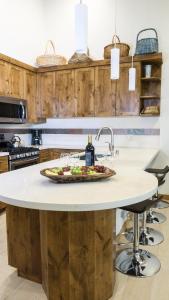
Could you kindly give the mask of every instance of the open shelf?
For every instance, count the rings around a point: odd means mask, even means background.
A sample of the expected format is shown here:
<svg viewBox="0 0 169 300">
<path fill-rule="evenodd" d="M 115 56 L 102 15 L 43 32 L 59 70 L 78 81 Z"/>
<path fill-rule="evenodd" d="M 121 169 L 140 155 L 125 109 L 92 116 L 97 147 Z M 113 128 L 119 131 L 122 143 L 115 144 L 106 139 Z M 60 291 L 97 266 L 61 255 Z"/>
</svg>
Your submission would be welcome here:
<svg viewBox="0 0 169 300">
<path fill-rule="evenodd" d="M 143 100 L 147 100 L 156 99 L 160 99 L 160 96 L 154 95 L 149 95 L 147 96 L 140 96 L 140 99 Z"/>
<path fill-rule="evenodd" d="M 140 113 L 140 116 L 145 117 L 149 117 L 160 116 L 160 113 L 156 114 L 148 114 Z"/>
<path fill-rule="evenodd" d="M 161 78 L 159 77 L 152 77 L 146 78 L 148 77 L 142 77 L 141 80 L 144 81 L 148 82 L 149 81 L 156 81 L 161 82 Z"/>
</svg>

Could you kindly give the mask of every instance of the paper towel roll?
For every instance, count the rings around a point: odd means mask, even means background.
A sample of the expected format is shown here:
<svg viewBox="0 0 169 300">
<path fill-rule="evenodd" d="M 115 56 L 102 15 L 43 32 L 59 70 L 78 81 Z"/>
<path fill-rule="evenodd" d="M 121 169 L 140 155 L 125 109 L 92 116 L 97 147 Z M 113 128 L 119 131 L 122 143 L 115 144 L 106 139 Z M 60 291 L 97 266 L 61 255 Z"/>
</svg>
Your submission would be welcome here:
<svg viewBox="0 0 169 300">
<path fill-rule="evenodd" d="M 87 53 L 88 43 L 88 9 L 86 5 L 81 3 L 75 6 L 75 32 L 76 48 L 76 52 L 79 53 Z"/>
<path fill-rule="evenodd" d="M 129 70 L 129 91 L 135 91 L 136 87 L 136 69 L 133 67 L 132 66 Z"/>
<path fill-rule="evenodd" d="M 114 49 L 111 49 L 111 78 L 112 80 L 119 79 L 120 69 L 120 49 L 116 48 L 112 48 Z"/>
</svg>

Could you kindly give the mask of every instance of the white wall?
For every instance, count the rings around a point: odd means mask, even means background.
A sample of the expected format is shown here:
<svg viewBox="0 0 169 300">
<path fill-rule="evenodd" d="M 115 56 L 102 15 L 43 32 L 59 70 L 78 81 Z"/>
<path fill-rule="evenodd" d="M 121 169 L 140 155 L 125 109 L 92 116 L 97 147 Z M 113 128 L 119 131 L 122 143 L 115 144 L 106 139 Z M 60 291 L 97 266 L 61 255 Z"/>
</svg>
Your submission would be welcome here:
<svg viewBox="0 0 169 300">
<path fill-rule="evenodd" d="M 22 61 L 33 65 L 35 61 L 36 56 L 42 53 L 45 41 L 44 28 L 44 12 L 42 4 L 42 0 L 0 0 L 0 9 L 1 13 L 0 22 L 0 53 L 5 54 Z"/>
</svg>

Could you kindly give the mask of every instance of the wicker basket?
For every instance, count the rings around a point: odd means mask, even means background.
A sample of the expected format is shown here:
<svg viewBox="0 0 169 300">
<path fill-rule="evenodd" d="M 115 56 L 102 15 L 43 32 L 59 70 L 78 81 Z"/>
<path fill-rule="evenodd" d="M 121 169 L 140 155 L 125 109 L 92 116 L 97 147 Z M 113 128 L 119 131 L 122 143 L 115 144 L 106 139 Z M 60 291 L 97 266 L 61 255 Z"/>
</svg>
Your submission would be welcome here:
<svg viewBox="0 0 169 300">
<path fill-rule="evenodd" d="M 142 55 L 146 54 L 157 53 L 159 50 L 158 40 L 158 36 L 157 31 L 153 28 L 148 28 L 143 30 L 142 30 L 138 33 L 137 37 L 136 46 L 136 50 L 135 55 Z M 147 31 L 153 31 L 155 33 L 155 37 L 153 38 L 144 38 L 140 39 L 140 35 L 144 32 L 146 32 Z"/>
<path fill-rule="evenodd" d="M 67 62 L 66 58 L 62 56 L 58 55 L 56 55 L 55 47 L 52 41 L 50 40 L 49 40 L 46 45 L 46 47 L 45 54 L 37 57 L 36 62 L 38 66 L 48 67 L 49 66 L 61 65 L 65 65 Z M 52 49 L 53 53 L 51 54 L 49 54 L 49 45 Z"/>
<path fill-rule="evenodd" d="M 110 59 L 111 57 L 111 49 L 115 47 L 120 49 L 120 56 L 123 57 L 127 56 L 129 55 L 129 51 L 130 49 L 129 45 L 125 44 L 126 43 L 121 43 L 119 37 L 116 35 L 114 35 L 112 40 L 112 44 L 108 45 L 104 47 L 104 59 Z"/>
</svg>

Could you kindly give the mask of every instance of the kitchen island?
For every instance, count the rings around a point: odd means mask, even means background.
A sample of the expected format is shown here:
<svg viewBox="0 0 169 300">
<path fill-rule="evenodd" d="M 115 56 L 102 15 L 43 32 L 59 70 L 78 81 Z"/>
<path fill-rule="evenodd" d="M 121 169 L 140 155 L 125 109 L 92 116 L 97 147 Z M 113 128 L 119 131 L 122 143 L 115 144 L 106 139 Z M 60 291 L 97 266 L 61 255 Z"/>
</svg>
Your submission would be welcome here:
<svg viewBox="0 0 169 300">
<path fill-rule="evenodd" d="M 113 261 L 115 254 L 115 247 L 112 242 L 115 238 L 115 208 L 142 201 L 152 196 L 157 191 L 157 181 L 155 177 L 143 171 L 159 152 L 153 149 L 141 150 L 120 149 L 120 155 L 108 164 L 117 172 L 116 176 L 101 182 L 69 184 L 70 185 L 56 184 L 40 175 L 40 170 L 44 168 L 63 165 L 64 159 L 52 161 L 23 169 L 0 175 L 0 195 L 3 202 L 8 203 L 7 214 L 8 250 L 9 264 L 17 268 L 20 276 L 42 284 L 49 300 L 107 300 L 112 296 L 115 280 L 114 276 Z"/>
</svg>

